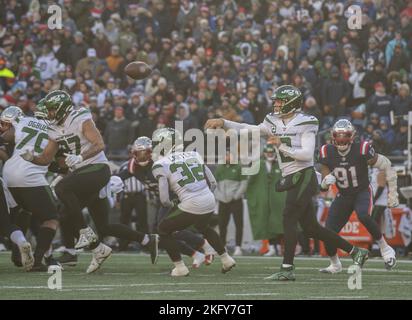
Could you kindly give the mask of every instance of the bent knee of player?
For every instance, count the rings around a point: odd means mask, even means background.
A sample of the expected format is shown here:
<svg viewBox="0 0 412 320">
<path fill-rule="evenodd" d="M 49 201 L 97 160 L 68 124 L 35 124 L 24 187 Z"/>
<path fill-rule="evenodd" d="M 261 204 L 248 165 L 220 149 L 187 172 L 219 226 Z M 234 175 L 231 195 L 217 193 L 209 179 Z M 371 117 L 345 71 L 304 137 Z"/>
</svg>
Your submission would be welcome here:
<svg viewBox="0 0 412 320">
<path fill-rule="evenodd" d="M 58 230 L 57 229 L 59 225 L 59 223 L 57 219 L 49 219 L 51 220 L 47 220 L 42 223 L 42 227 L 46 227 L 54 230 Z"/>
</svg>

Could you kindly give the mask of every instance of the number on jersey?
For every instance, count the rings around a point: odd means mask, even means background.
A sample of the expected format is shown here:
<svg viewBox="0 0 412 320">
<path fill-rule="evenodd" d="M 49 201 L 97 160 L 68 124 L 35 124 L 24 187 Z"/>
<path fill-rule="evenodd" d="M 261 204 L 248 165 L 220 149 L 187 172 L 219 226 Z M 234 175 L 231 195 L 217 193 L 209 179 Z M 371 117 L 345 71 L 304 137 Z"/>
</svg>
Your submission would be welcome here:
<svg viewBox="0 0 412 320">
<path fill-rule="evenodd" d="M 43 150 L 43 148 L 41 147 L 43 140 L 48 140 L 48 135 L 45 133 L 35 129 L 28 127 L 23 127 L 21 131 L 27 134 L 16 147 L 16 149 L 21 149 L 28 143 L 33 139 L 36 138 L 34 146 L 34 151 L 40 154 Z"/>
<path fill-rule="evenodd" d="M 204 175 L 203 166 L 202 164 L 196 163 L 190 165 L 190 167 L 187 163 L 183 162 L 184 163 L 172 163 L 169 168 L 171 173 L 179 172 L 180 173 L 182 177 L 181 179 L 177 181 L 177 182 L 181 188 L 182 187 L 188 184 L 192 183 L 196 181 L 201 181 L 205 179 Z"/>
<path fill-rule="evenodd" d="M 354 188 L 358 187 L 358 181 L 357 176 L 356 169 L 353 165 L 348 169 L 340 167 L 334 169 L 334 174 L 336 178 L 337 182 L 339 188 L 347 188 L 350 186 L 349 175 L 351 181 Z"/>
</svg>

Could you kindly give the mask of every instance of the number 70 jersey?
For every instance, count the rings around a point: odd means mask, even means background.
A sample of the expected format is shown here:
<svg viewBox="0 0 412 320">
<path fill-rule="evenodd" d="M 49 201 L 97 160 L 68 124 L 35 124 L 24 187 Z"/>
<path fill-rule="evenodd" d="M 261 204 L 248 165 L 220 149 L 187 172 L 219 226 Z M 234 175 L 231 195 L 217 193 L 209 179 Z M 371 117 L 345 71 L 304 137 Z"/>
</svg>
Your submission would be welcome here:
<svg viewBox="0 0 412 320">
<path fill-rule="evenodd" d="M 48 142 L 47 125 L 44 121 L 31 117 L 21 117 L 12 122 L 15 132 L 15 147 L 12 157 L 8 160 L 6 162 L 3 169 L 3 176 L 8 187 L 32 187 L 48 185 L 48 183 L 45 178 L 48 168 L 47 166 L 39 166 L 25 160 L 19 155 L 23 153 L 27 150 L 33 150 L 36 155 L 40 154 L 44 149 Z"/>
<path fill-rule="evenodd" d="M 214 211 L 216 203 L 215 198 L 209 187 L 205 177 L 203 160 L 197 152 L 179 152 L 173 153 L 158 160 L 152 165 L 152 171 L 155 178 L 162 176 L 167 178 L 172 191 L 177 194 L 180 204 L 177 206 L 183 211 L 195 214 L 206 214 Z"/>
</svg>

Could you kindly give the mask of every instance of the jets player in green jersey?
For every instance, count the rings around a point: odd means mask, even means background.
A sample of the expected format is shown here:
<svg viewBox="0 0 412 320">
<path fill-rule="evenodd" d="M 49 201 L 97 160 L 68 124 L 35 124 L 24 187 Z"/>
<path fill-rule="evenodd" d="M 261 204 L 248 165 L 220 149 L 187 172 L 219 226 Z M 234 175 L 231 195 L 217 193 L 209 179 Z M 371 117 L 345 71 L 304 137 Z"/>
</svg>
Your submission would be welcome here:
<svg viewBox="0 0 412 320">
<path fill-rule="evenodd" d="M 318 121 L 315 117 L 302 113 L 303 95 L 296 87 L 289 85 L 283 85 L 276 89 L 271 98 L 273 102 L 273 112 L 267 115 L 262 123 L 258 125 L 251 125 L 234 122 L 222 119 L 209 119 L 205 125 L 205 129 L 221 128 L 239 130 L 243 129 L 252 130 L 259 130 L 261 135 L 269 137 L 268 142 L 276 146 L 277 157 L 282 174 L 282 178 L 277 184 L 277 191 L 281 192 L 286 191 L 286 201 L 283 213 L 283 219 L 285 250 L 283 262 L 279 271 L 266 279 L 281 281 L 295 280 L 294 265 L 294 254 L 297 241 L 297 224 L 299 224 L 307 236 L 329 243 L 351 254 L 355 264 L 362 266 L 368 257 L 368 251 L 353 246 L 334 232 L 319 225 L 316 218 L 315 211 L 311 198 L 317 193 L 318 183 L 314 167 L 314 153 L 318 128 Z"/>
</svg>

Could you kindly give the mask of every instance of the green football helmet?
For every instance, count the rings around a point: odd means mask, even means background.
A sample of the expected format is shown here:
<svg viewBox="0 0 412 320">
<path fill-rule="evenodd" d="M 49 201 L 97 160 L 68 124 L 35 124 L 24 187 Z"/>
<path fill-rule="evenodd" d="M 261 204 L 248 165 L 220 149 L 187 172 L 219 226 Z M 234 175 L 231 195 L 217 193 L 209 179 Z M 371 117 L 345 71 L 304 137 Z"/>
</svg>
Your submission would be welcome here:
<svg viewBox="0 0 412 320">
<path fill-rule="evenodd" d="M 166 127 L 167 128 L 162 128 L 155 130 L 152 136 L 153 154 L 157 156 L 161 155 L 162 156 L 166 155 L 171 152 L 183 151 L 183 141 L 182 136 L 180 132 L 172 128 Z"/>
<path fill-rule="evenodd" d="M 303 103 L 303 95 L 299 89 L 291 85 L 282 85 L 276 89 L 270 99 L 273 101 L 273 108 L 274 106 L 273 114 L 280 117 L 284 117 L 297 112 L 301 110 Z M 280 100 L 281 102 L 280 109 L 276 111 L 275 103 Z"/>
<path fill-rule="evenodd" d="M 24 116 L 23 112 L 19 107 L 15 106 L 9 106 L 1 113 L 0 118 L 0 123 L 1 131 L 3 132 L 7 130 L 12 126 L 12 122 L 15 121 L 19 121 L 19 117 L 20 118 Z"/>
<path fill-rule="evenodd" d="M 66 116 L 72 109 L 72 100 L 69 94 L 62 90 L 55 90 L 46 95 L 45 99 L 44 104 L 47 110 L 47 118 L 51 123 L 55 123 L 59 124 Z"/>
<path fill-rule="evenodd" d="M 38 119 L 45 120 L 47 120 L 48 116 L 47 107 L 46 109 L 45 102 L 45 98 L 44 98 L 40 100 L 39 100 L 38 104 L 37 104 L 34 112 L 34 116 Z"/>
</svg>

